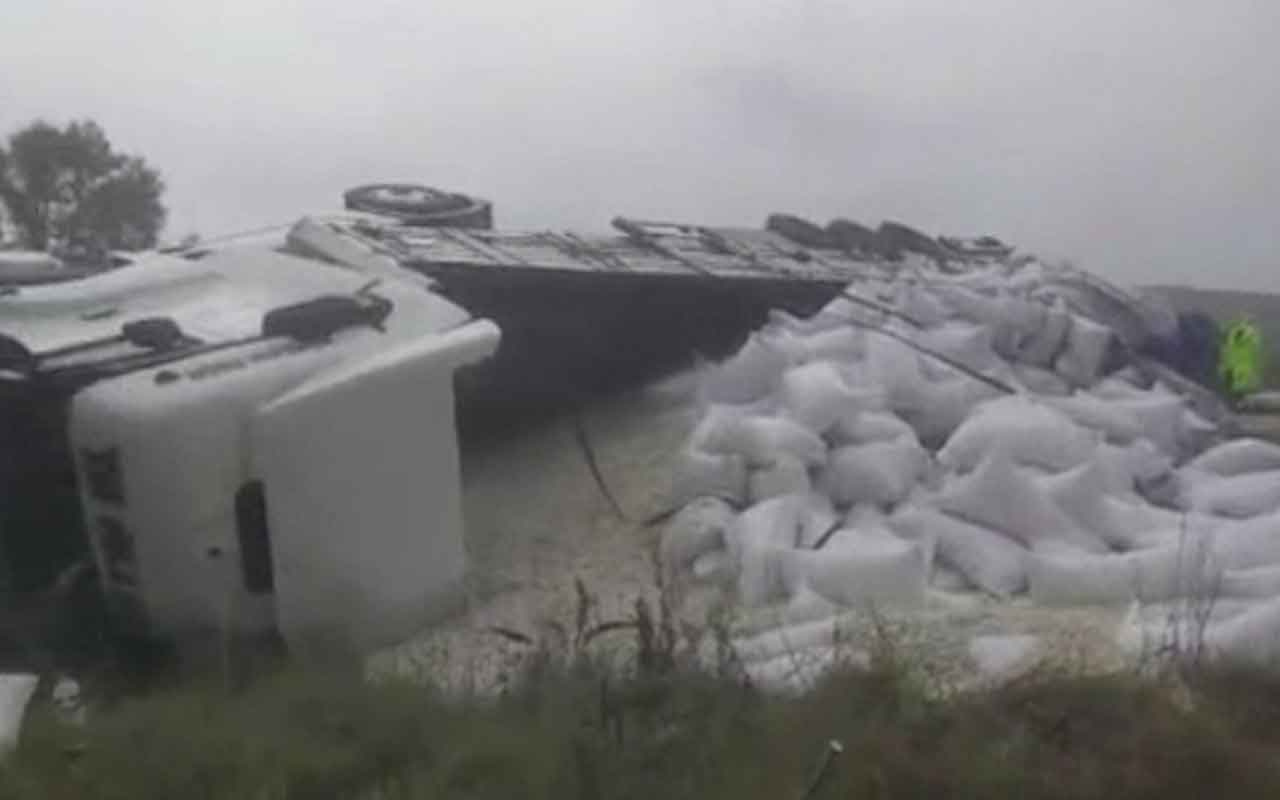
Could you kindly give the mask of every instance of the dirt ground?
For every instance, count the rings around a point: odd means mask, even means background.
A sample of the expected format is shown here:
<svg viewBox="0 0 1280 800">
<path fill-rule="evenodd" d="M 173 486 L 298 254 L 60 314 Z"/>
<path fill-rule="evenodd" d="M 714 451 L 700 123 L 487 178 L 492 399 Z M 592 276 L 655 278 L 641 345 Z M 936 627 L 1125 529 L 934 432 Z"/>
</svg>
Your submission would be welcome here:
<svg viewBox="0 0 1280 800">
<path fill-rule="evenodd" d="M 630 396 L 592 406 L 581 418 L 602 475 L 626 518 L 620 518 L 594 481 L 569 419 L 548 425 L 523 436 L 464 454 L 465 503 L 471 575 L 465 612 L 373 658 L 372 668 L 422 676 L 459 690 L 487 692 L 502 685 L 532 648 L 493 631 L 494 626 L 519 633 L 562 653 L 566 646 L 554 631 L 553 621 L 571 633 L 578 608 L 577 580 L 594 600 L 593 616 L 598 622 L 630 616 L 637 597 L 657 600 L 653 554 L 662 526 L 645 527 L 641 521 L 666 508 L 672 459 L 696 420 L 692 374 L 681 375 Z M 1034 656 L 1020 666 L 1049 662 L 1113 670 L 1130 656 L 1117 650 L 1114 634 L 1128 609 L 1047 609 L 1033 607 L 1027 599 L 1001 601 L 978 594 L 933 591 L 925 608 L 890 618 L 895 644 L 951 685 L 978 678 L 968 647 L 973 636 L 1030 635 L 1038 638 Z M 734 630 L 744 636 L 833 615 L 839 610 L 766 608 L 740 612 Z M 713 592 L 688 594 L 680 610 L 683 619 L 704 624 Z M 866 639 L 884 632 L 844 614 L 849 629 Z M 625 635 L 616 633 L 622 653 Z"/>
<path fill-rule="evenodd" d="M 631 613 L 636 597 L 657 597 L 652 555 L 661 527 L 646 528 L 641 521 L 665 509 L 672 459 L 696 419 L 691 400 L 692 375 L 681 375 L 631 395 L 591 406 L 580 419 L 602 476 L 624 515 L 620 518 L 595 481 L 578 440 L 573 419 L 555 421 L 506 441 L 463 452 L 464 503 L 470 568 L 467 608 L 461 615 L 375 658 L 375 666 L 424 672 L 451 685 L 485 687 L 498 680 L 528 648 L 488 631 L 496 625 L 535 638 L 553 636 L 547 626 L 552 620 L 572 629 L 579 604 L 575 581 L 581 581 L 596 603 L 595 615 L 602 620 L 617 619 Z"/>
</svg>

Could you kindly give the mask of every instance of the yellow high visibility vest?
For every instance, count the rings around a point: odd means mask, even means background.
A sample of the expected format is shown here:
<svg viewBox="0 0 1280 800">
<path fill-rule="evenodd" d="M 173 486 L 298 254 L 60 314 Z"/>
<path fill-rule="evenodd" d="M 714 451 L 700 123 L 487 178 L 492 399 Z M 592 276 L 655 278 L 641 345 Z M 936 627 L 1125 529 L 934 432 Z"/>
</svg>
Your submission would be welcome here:
<svg viewBox="0 0 1280 800">
<path fill-rule="evenodd" d="M 1242 395 L 1259 390 L 1262 385 L 1264 362 L 1261 333 L 1251 320 L 1242 318 L 1232 323 L 1228 328 L 1223 338 L 1220 359 L 1220 370 L 1224 385 L 1229 392 L 1236 395 Z"/>
</svg>

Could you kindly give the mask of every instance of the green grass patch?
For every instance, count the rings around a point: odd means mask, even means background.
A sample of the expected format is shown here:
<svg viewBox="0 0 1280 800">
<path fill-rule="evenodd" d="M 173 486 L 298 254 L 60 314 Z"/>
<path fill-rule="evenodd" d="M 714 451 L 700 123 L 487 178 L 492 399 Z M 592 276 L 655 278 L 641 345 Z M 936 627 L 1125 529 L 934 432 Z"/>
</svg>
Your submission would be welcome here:
<svg viewBox="0 0 1280 800">
<path fill-rule="evenodd" d="M 280 672 L 233 693 L 212 682 L 159 690 L 93 714 L 84 728 L 59 723 L 49 709 L 33 706 L 19 748 L 0 771 L 0 796 L 19 798 L 576 798 L 802 798 L 831 739 L 843 743 L 815 797 L 960 798 L 1127 798 L 1280 797 L 1280 680 L 1263 675 L 1201 675 L 1181 695 L 1139 678 L 1044 675 L 996 690 L 939 698 L 896 671 L 847 672 L 832 677 L 807 696 L 790 699 L 765 696 L 734 680 L 675 673 L 612 684 L 585 669 L 546 674 L 502 699 L 454 701 L 420 686 L 393 682 L 374 685 L 338 675 Z"/>
</svg>

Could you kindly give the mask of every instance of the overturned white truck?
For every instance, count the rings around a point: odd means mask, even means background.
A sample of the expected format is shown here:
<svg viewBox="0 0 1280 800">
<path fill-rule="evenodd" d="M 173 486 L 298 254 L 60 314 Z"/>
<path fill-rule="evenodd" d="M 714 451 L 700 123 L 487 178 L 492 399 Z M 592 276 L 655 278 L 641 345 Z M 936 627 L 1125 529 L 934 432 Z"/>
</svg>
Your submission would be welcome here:
<svg viewBox="0 0 1280 800">
<path fill-rule="evenodd" d="M 538 408 L 558 411 L 592 394 L 625 388 L 687 362 L 692 352 L 714 360 L 737 351 L 743 336 L 781 311 L 809 318 L 838 296 L 883 310 L 865 291 L 883 284 L 917 294 L 935 278 L 960 289 L 995 276 L 999 285 L 1056 278 L 992 237 L 936 239 L 894 222 L 873 230 L 843 218 L 821 227 L 795 217 L 773 214 L 762 228 L 727 228 L 616 217 L 611 234 L 492 230 L 492 208 L 486 202 L 412 185 L 373 185 L 346 193 L 348 213 L 305 218 L 287 230 L 154 253 L 88 278 L 60 269 L 0 277 L 0 565 L 14 595 L 46 588 L 89 553 L 117 629 L 146 637 L 206 629 L 247 633 L 276 630 L 294 647 L 328 634 L 362 650 L 407 635 L 457 599 L 464 563 L 456 425 L 487 432 Z M 1120 340 L 1141 351 L 1152 333 L 1177 353 L 1188 349 L 1174 319 L 1155 326 L 1124 293 L 1073 272 L 1057 302 L 1110 322 Z M 1112 338 L 1065 334 L 1063 308 L 1034 303 L 1008 322 L 1037 329 L 1056 321 L 1038 358 L 1050 361 L 1064 338 L 1104 344 Z M 952 297 L 969 316 L 1002 316 L 1009 308 L 981 291 Z M 908 307 L 894 318 L 922 326 L 921 309 Z M 1021 352 L 1022 335 L 999 343 Z"/>
<path fill-rule="evenodd" d="M 347 646 L 371 647 L 407 634 L 451 606 L 465 570 L 453 385 L 455 368 L 486 358 L 498 345 L 500 329 L 432 292 L 429 279 L 402 269 L 391 259 L 350 246 L 342 258 L 315 259 L 289 249 L 283 236 L 172 255 L 151 253 L 126 266 L 73 282 L 11 288 L 0 299 L 0 533 L 9 590 L 19 592 L 44 586 L 85 551 L 91 553 L 111 618 L 122 633 L 143 636 L 205 630 L 251 633 L 276 629 L 292 647 L 335 635 Z"/>
</svg>

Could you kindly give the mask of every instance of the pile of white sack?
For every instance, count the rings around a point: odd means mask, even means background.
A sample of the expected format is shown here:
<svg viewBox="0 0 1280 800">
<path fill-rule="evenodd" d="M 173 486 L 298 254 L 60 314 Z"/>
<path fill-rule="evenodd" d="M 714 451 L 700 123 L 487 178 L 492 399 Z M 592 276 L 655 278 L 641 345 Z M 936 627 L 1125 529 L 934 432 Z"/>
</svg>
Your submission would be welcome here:
<svg viewBox="0 0 1280 800">
<path fill-rule="evenodd" d="M 1079 272 L 1031 263 L 1018 268 L 992 267 L 958 276 L 918 272 L 890 282 L 857 284 L 807 320 L 779 312 L 732 357 L 708 370 L 700 387 L 701 415 L 672 476 L 677 512 L 662 537 L 661 561 L 672 578 L 722 584 L 750 608 L 817 596 L 840 607 L 920 608 L 930 591 L 972 592 L 1048 605 L 1160 603 L 1189 598 L 1241 598 L 1260 605 L 1280 653 L 1280 446 L 1257 440 L 1221 440 L 1219 407 L 1170 371 L 1129 356 L 1135 330 L 1167 324 L 1157 309 L 1144 319 Z M 1207 636 L 1225 656 L 1235 651 L 1230 628 Z"/>
</svg>

